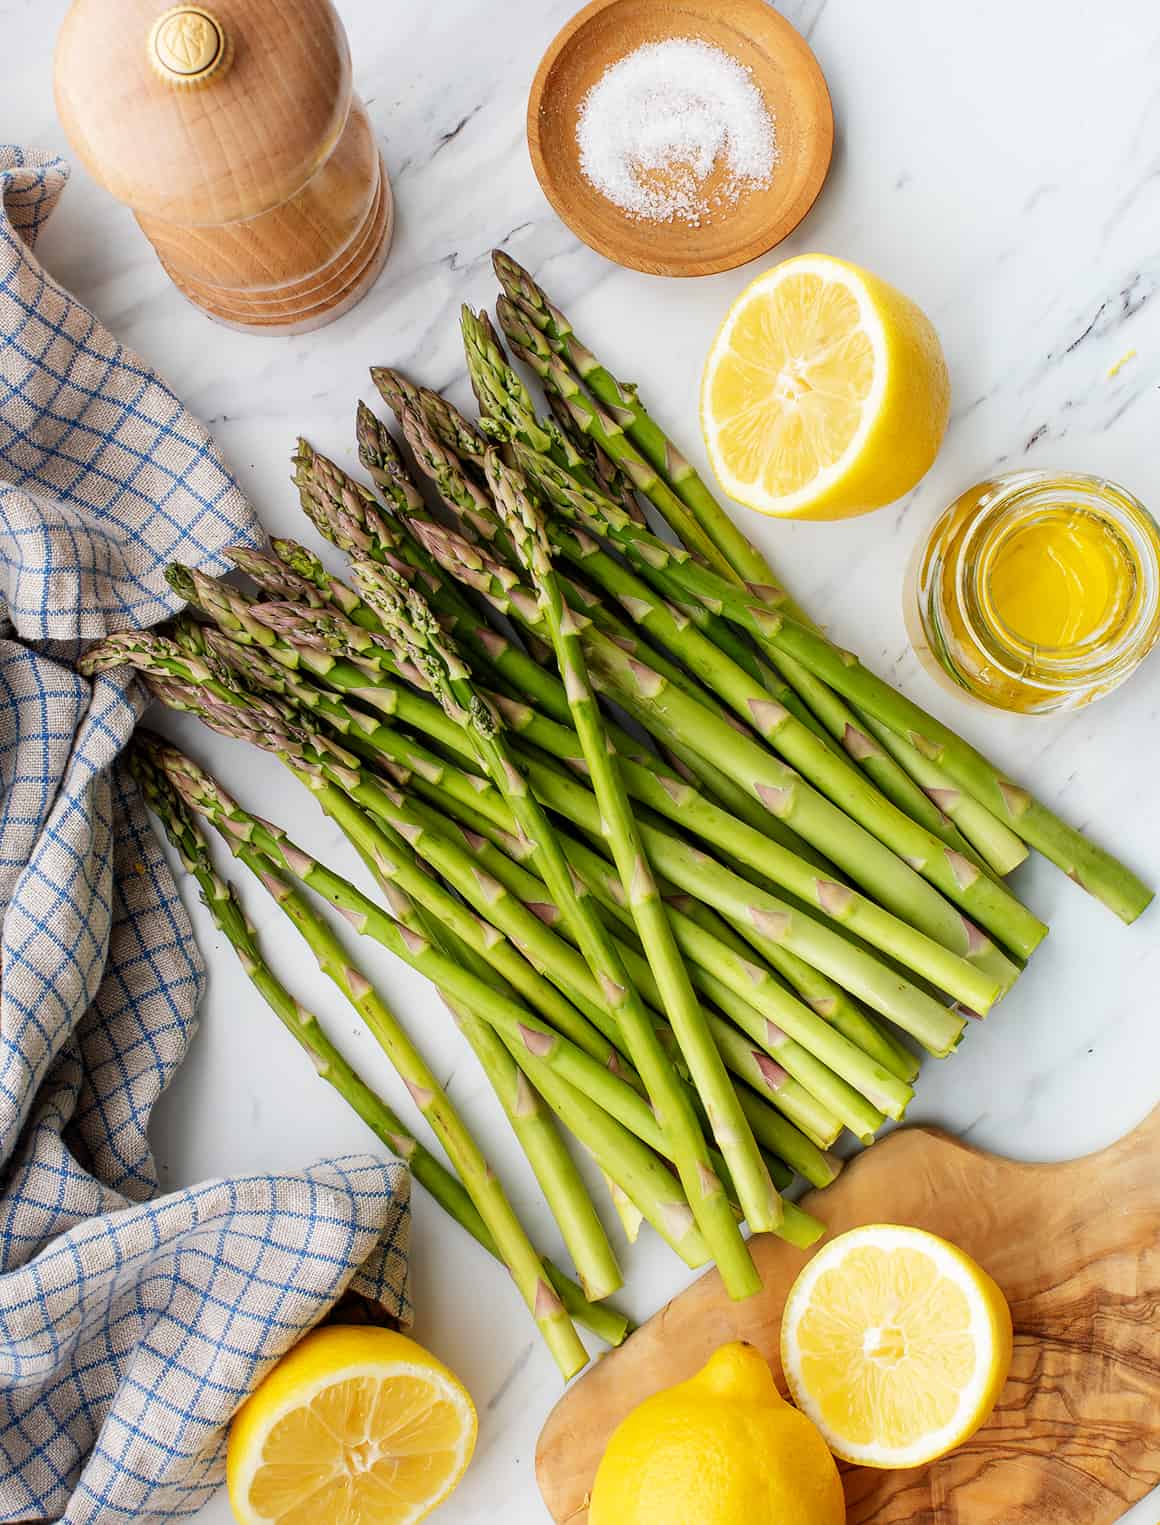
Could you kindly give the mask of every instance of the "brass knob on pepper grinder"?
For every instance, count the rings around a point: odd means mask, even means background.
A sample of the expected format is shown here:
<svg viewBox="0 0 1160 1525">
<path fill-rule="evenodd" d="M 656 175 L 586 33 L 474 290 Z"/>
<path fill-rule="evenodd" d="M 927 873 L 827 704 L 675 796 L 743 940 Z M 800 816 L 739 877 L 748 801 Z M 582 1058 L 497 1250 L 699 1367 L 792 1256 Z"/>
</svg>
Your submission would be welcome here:
<svg viewBox="0 0 1160 1525">
<path fill-rule="evenodd" d="M 321 326 L 348 310 L 368 291 L 385 262 L 394 221 L 390 188 L 365 108 L 353 91 L 347 38 L 330 0 L 212 0 L 160 9 L 156 0 L 73 0 L 56 45 L 55 76 L 57 108 L 71 144 L 94 178 L 132 210 L 172 280 L 189 299 L 224 324 L 256 332 L 299 332 Z"/>
<path fill-rule="evenodd" d="M 157 75 L 168 84 L 183 88 L 198 87 L 221 75 L 232 59 L 232 44 L 221 23 L 208 11 L 199 6 L 183 5 L 164 12 L 150 29 L 147 46 L 149 59 Z"/>
</svg>

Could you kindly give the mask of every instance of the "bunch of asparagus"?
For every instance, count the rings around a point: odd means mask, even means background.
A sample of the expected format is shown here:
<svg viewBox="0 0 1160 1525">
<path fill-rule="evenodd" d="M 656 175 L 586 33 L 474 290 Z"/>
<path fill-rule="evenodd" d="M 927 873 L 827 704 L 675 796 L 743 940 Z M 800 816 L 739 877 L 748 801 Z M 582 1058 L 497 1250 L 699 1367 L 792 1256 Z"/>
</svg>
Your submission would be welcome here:
<svg viewBox="0 0 1160 1525">
<path fill-rule="evenodd" d="M 360 403 L 356 439 L 373 492 L 300 441 L 293 478 L 310 522 L 352 559 L 346 581 L 297 541 L 234 555 L 257 595 L 175 565 L 169 579 L 191 608 L 166 635 L 115 635 L 86 655 L 89 671 L 132 662 L 164 702 L 275 755 L 351 841 L 381 893 L 370 897 L 243 808 L 173 748 L 145 743 L 138 766 L 146 789 L 263 995 L 380 1137 L 407 1156 L 441 1203 L 506 1264 L 566 1376 L 585 1359 L 572 1318 L 617 1338 L 624 1323 L 598 1304 L 622 1283 L 617 1258 L 556 1125 L 560 1123 L 598 1162 L 630 1234 L 645 1219 L 691 1267 L 712 1259 L 735 1298 L 760 1286 L 741 1224 L 808 1246 L 823 1227 L 781 1194 L 794 1175 L 824 1187 L 839 1169 L 831 1149 L 844 1128 L 866 1143 L 908 1107 L 921 1050 L 943 1058 L 1011 986 L 1047 930 L 1003 881 L 1034 846 L 1130 922 L 1152 897 L 1137 878 L 812 627 L 630 388 L 604 370 L 526 271 L 498 252 L 499 323 L 513 351 L 541 379 L 551 410 L 542 416 L 486 315 L 463 311 L 463 335 L 480 421 L 386 367 L 371 376 L 398 421 L 413 467 L 382 420 Z M 538 1257 L 492 1172 L 419 1053 L 303 889 L 435 982 L 505 1107 L 575 1264 L 583 1292 Z M 195 816 L 212 822 L 277 899 L 388 1053 L 451 1160 L 450 1175 L 358 1081 L 264 966 L 236 902 L 199 849 Z"/>
</svg>

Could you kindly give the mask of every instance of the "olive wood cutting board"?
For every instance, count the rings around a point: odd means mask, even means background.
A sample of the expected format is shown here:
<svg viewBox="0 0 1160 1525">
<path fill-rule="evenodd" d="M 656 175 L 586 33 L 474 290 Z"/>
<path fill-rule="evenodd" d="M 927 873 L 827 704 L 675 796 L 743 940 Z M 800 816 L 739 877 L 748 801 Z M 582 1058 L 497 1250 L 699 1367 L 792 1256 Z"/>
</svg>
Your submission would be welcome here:
<svg viewBox="0 0 1160 1525">
<path fill-rule="evenodd" d="M 1159 1108 L 1131 1134 L 1101 1153 L 1063 1164 L 1028 1166 L 983 1153 L 938 1132 L 920 1127 L 898 1130 L 857 1158 L 832 1188 L 804 1199 L 834 1233 L 881 1220 L 919 1226 L 960 1244 L 996 1279 L 1011 1303 L 1015 1330 L 1013 1369 L 993 1417 L 970 1443 L 930 1467 L 893 1473 L 853 1467 L 844 1471 L 849 1525 L 1108 1525 L 1160 1482 L 1160 1112 Z M 809 1255 L 765 1234 L 752 1242 L 766 1289 L 742 1304 L 730 1301 L 715 1271 L 708 1273 L 659 1312 L 620 1348 L 604 1357 L 562 1397 L 544 1427 L 537 1450 L 537 1474 L 544 1499 L 558 1525 L 581 1525 L 596 1468 L 613 1428 L 644 1397 L 694 1374 L 721 1343 L 749 1340 L 769 1359 L 784 1392 L 778 1353 L 780 1315 L 789 1287 Z"/>
</svg>

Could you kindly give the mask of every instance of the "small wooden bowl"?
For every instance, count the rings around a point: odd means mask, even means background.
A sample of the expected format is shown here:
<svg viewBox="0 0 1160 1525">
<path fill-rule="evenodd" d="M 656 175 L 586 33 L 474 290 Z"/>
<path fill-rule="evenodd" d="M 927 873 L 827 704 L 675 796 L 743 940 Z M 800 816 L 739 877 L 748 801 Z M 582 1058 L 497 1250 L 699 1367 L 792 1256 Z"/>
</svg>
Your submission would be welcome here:
<svg viewBox="0 0 1160 1525">
<path fill-rule="evenodd" d="M 800 223 L 818 195 L 829 168 L 833 142 L 833 114 L 827 86 L 814 55 L 801 35 L 763 0 L 593 0 L 563 28 L 545 54 L 533 83 L 528 105 L 527 136 L 535 173 L 554 210 L 579 238 L 612 261 L 653 275 L 692 276 L 730 270 L 772 249 Z M 642 45 L 673 37 L 693 37 L 720 48 L 750 69 L 774 120 L 777 159 L 769 186 L 741 194 L 736 202 L 714 209 L 696 227 L 679 220 L 662 223 L 632 218 L 601 194 L 582 174 L 575 128 L 583 98 L 612 64 Z"/>
</svg>

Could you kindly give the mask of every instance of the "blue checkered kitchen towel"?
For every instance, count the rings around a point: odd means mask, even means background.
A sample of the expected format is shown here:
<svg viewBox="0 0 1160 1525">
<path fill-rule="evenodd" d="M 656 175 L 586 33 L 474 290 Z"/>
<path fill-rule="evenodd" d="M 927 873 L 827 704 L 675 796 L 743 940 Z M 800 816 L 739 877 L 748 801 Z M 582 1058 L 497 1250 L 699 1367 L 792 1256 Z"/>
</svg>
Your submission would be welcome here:
<svg viewBox="0 0 1160 1525">
<path fill-rule="evenodd" d="M 203 973 L 187 917 L 134 787 L 116 764 L 145 702 L 128 676 L 82 681 L 67 661 L 81 640 L 156 621 L 174 611 L 162 570 L 174 558 L 222 572 L 224 545 L 261 538 L 256 520 L 205 431 L 149 368 L 45 273 L 31 250 L 68 177 L 63 162 L 0 146 L 0 593 L 8 613 L 0 655 L 0 1521 L 144 1522 L 193 1514 L 223 1477 L 224 1424 L 257 1379 L 351 1285 L 406 1320 L 407 1179 L 403 1169 L 364 1155 L 326 1163 L 300 1175 L 216 1180 L 162 1198 L 145 1132 L 151 1110 L 192 1039 Z"/>
</svg>

